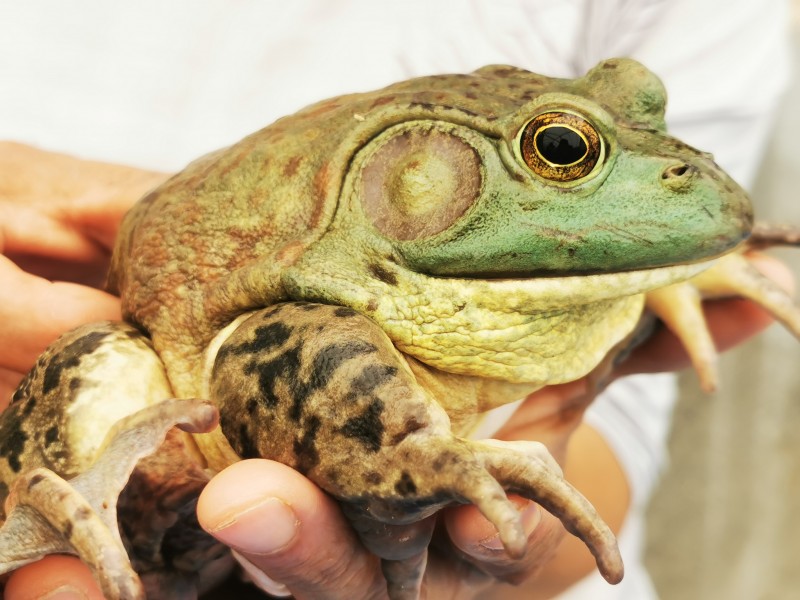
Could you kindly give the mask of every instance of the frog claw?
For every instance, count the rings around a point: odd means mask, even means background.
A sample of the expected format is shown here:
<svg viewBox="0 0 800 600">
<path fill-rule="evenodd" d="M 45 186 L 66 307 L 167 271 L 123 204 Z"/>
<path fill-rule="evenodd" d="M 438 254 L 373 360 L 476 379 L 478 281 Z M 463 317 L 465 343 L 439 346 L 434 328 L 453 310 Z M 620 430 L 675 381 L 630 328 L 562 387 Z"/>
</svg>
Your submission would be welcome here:
<svg viewBox="0 0 800 600">
<path fill-rule="evenodd" d="M 140 459 L 154 452 L 164 441 L 169 430 L 174 426 L 190 432 L 208 431 L 217 425 L 217 411 L 211 403 L 194 400 L 167 400 L 121 419 L 109 433 L 98 458 L 90 468 L 68 482 L 49 470 L 42 468 L 32 470 L 15 481 L 8 499 L 8 518 L 0 531 L 0 573 L 8 572 L 54 553 L 76 554 L 89 566 L 106 598 L 135 599 L 143 598 L 145 593 L 141 580 L 132 568 L 120 535 L 117 523 L 117 499 Z"/>
<path fill-rule="evenodd" d="M 593 554 L 602 575 L 609 583 L 618 583 L 623 578 L 624 569 L 615 536 L 588 500 L 564 479 L 560 468 L 545 446 L 537 442 L 507 442 L 495 440 L 473 441 L 444 437 L 434 441 L 428 438 L 422 451 L 426 458 L 422 464 L 429 463 L 432 455 L 434 462 L 458 464 L 455 468 L 442 470 L 436 483 L 421 495 L 448 497 L 459 502 L 473 504 L 497 530 L 500 540 L 509 556 L 516 559 L 522 558 L 528 549 L 528 536 L 524 529 L 518 507 L 508 498 L 506 492 L 516 493 L 537 503 L 560 520 L 568 531 L 582 540 Z M 380 503 L 373 503 L 368 512 L 373 519 L 388 522 L 392 511 L 381 514 Z M 442 446 L 439 453 L 432 451 L 434 444 Z M 387 558 L 379 549 L 378 555 Z"/>
<path fill-rule="evenodd" d="M 380 557 L 392 600 L 417 598 L 425 563 L 425 551 L 431 537 L 434 520 L 427 518 L 452 502 L 473 504 L 496 529 L 507 554 L 514 559 L 522 559 L 528 548 L 528 540 L 518 508 L 508 497 L 505 490 L 535 501 L 559 519 L 567 530 L 584 541 L 595 557 L 599 570 L 609 583 L 618 583 L 623 577 L 624 569 L 614 534 L 587 500 L 563 478 L 560 468 L 544 445 L 536 442 L 471 441 L 453 437 L 425 437 L 415 442 L 411 434 L 397 450 L 409 456 L 409 464 L 419 464 L 422 471 L 404 470 L 406 485 L 417 488 L 408 497 L 398 488 L 399 496 L 372 497 L 366 503 L 343 500 L 342 508 L 367 549 Z M 437 478 L 426 477 L 425 464 L 436 470 Z M 413 505 L 418 512 L 408 510 Z"/>
</svg>

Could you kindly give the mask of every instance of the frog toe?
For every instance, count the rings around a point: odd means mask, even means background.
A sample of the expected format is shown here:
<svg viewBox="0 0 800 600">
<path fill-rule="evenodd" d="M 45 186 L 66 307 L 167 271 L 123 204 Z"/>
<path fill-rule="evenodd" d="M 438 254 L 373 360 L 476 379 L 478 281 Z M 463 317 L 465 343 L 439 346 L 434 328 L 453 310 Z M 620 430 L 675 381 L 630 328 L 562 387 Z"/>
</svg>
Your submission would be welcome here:
<svg viewBox="0 0 800 600">
<path fill-rule="evenodd" d="M 800 338 L 800 309 L 795 303 L 790 293 L 773 280 L 762 274 L 743 254 L 735 253 L 720 257 L 710 268 L 687 281 L 648 292 L 647 297 L 648 306 L 680 340 L 687 352 L 700 379 L 702 388 L 708 392 L 716 390 L 718 380 L 717 369 L 717 351 L 702 310 L 702 300 L 729 297 L 742 297 L 751 300 L 766 310 L 795 336 Z"/>
<path fill-rule="evenodd" d="M 492 440 L 475 443 L 475 453 L 481 460 L 490 474 L 506 491 L 518 494 L 537 503 L 559 519 L 568 531 L 582 540 L 595 558 L 599 571 L 608 582 L 617 583 L 623 578 L 624 568 L 615 535 L 586 498 L 564 479 L 560 468 L 544 446 L 535 442 L 500 442 Z M 504 538 L 500 523 L 496 523 L 489 517 L 490 511 L 482 509 L 483 514 L 498 527 L 501 539 L 510 551 L 509 545 Z M 516 523 L 515 530 L 521 530 L 520 518 L 516 508 L 511 505 Z M 504 514 L 510 502 L 506 499 L 502 504 Z M 527 536 L 522 541 L 527 544 Z"/>
<path fill-rule="evenodd" d="M 91 569 L 105 596 L 111 598 L 135 599 L 144 598 L 144 591 L 141 581 L 131 566 L 116 527 L 109 527 L 103 518 L 75 487 L 51 471 L 40 468 L 32 471 L 18 479 L 12 493 L 15 503 L 0 534 L 0 569 L 5 571 L 20 567 L 50 554 L 61 553 L 77 554 Z"/>
<path fill-rule="evenodd" d="M 647 297 L 648 308 L 653 311 L 680 340 L 689 357 L 693 367 L 698 375 L 702 389 L 708 394 L 717 389 L 719 380 L 718 367 L 718 353 L 702 309 L 702 293 L 693 282 L 682 282 L 648 292 Z"/>
<path fill-rule="evenodd" d="M 709 269 L 689 280 L 700 292 L 704 298 L 739 296 L 749 299 L 764 308 L 796 336 L 800 338 L 800 309 L 794 302 L 790 293 L 770 278 L 764 275 L 742 254 L 732 254 L 721 258 Z"/>
</svg>

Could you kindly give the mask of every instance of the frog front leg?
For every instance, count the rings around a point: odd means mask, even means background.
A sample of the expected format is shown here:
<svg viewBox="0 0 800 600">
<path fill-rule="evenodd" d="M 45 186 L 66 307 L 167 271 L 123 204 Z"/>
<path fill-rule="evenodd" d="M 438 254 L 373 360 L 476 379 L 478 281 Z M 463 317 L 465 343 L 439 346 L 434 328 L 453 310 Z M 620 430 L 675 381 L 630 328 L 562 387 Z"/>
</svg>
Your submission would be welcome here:
<svg viewBox="0 0 800 600">
<path fill-rule="evenodd" d="M 423 569 L 420 564 L 430 537 L 431 515 L 450 503 L 473 503 L 497 527 L 501 540 L 511 555 L 520 556 L 527 544 L 518 512 L 505 495 L 506 488 L 542 504 L 590 547 L 605 578 L 618 582 L 623 571 L 614 536 L 589 503 L 564 480 L 551 458 L 541 451 L 530 451 L 533 444 L 503 445 L 461 439 L 452 434 L 447 414 L 415 379 L 406 362 L 376 323 L 348 308 L 298 302 L 278 305 L 255 313 L 241 323 L 218 349 L 210 376 L 210 395 L 220 409 L 222 430 L 236 452 L 243 458 L 264 457 L 292 466 L 341 501 L 366 547 L 382 558 L 392 598 L 416 597 Z M 397 535 L 398 526 L 411 535 Z"/>
</svg>

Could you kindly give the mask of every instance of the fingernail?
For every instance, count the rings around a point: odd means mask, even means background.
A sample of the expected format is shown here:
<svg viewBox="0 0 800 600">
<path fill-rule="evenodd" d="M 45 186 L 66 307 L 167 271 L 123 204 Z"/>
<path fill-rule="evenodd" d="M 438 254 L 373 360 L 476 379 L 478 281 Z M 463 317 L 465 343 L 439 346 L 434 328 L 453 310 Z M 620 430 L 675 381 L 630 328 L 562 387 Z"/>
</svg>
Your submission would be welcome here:
<svg viewBox="0 0 800 600">
<path fill-rule="evenodd" d="M 532 502 L 526 502 L 526 504 L 518 507 L 520 519 L 525 533 L 528 538 L 535 530 L 541 521 L 542 516 L 540 506 Z M 503 542 L 500 540 L 499 533 L 496 533 L 478 542 L 484 548 L 490 550 L 504 550 Z"/>
<path fill-rule="evenodd" d="M 40 597 L 40 600 L 87 600 L 88 596 L 81 590 L 71 585 L 63 585 Z"/>
<path fill-rule="evenodd" d="M 531 502 L 520 511 L 520 516 L 524 530 L 527 536 L 530 536 L 540 524 L 542 517 L 541 507 L 535 503 Z"/>
<path fill-rule="evenodd" d="M 256 566 L 245 557 L 233 549 L 232 554 L 245 573 L 256 586 L 270 595 L 279 598 L 289 597 L 293 594 L 286 585 L 276 581 L 264 573 L 260 568 Z"/>
<path fill-rule="evenodd" d="M 290 543 L 298 532 L 299 520 L 291 507 L 279 498 L 271 497 L 243 507 L 239 507 L 226 515 L 209 528 L 209 532 L 224 543 L 248 554 L 269 554 L 279 551 Z"/>
</svg>

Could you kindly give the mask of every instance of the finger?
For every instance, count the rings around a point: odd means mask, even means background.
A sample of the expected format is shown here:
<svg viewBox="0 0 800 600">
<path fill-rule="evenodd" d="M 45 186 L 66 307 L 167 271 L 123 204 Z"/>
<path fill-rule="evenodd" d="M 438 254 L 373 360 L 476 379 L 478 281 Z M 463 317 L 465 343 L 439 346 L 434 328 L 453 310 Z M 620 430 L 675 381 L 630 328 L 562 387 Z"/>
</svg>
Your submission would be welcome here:
<svg viewBox="0 0 800 600">
<path fill-rule="evenodd" d="M 513 417 L 492 436 L 501 440 L 535 440 L 544 444 L 549 449 L 550 453 L 558 462 L 562 462 L 571 433 L 580 424 L 584 410 L 594 396 L 589 380 L 584 378 L 563 384 L 546 386 L 528 395 L 514 413 Z"/>
<path fill-rule="evenodd" d="M 110 249 L 74 224 L 65 222 L 63 217 L 59 220 L 32 207 L 17 208 L 0 204 L 0 252 L 26 272 L 51 280 L 72 281 L 99 288 L 104 282 L 111 256 Z"/>
<path fill-rule="evenodd" d="M 793 273 L 786 263 L 772 256 L 758 252 L 753 251 L 745 254 L 749 261 L 764 275 L 780 285 L 790 295 L 794 295 L 796 284 Z"/>
<path fill-rule="evenodd" d="M 4 590 L 4 600 L 34 600 L 57 597 L 61 600 L 75 599 L 92 600 L 103 600 L 104 596 L 96 584 L 88 567 L 77 558 L 71 556 L 51 555 L 37 562 L 21 568 L 14 572 L 9 579 Z"/>
<path fill-rule="evenodd" d="M 95 241 L 107 250 L 112 249 L 122 220 L 128 211 L 144 194 L 163 182 L 167 176 L 163 174 L 145 171 L 141 172 L 133 170 L 120 172 L 114 180 L 89 189 L 79 198 L 64 207 L 63 218 L 64 222 L 84 234 L 88 238 Z M 108 190 L 113 189 L 116 193 L 112 193 Z"/>
<path fill-rule="evenodd" d="M 2 220 L 2 253 L 12 258 L 23 257 L 55 258 L 67 261 L 71 260 L 83 262 L 97 261 L 109 255 L 109 250 L 77 229 L 72 224 L 63 222 L 33 207 L 21 207 L 0 204 L 0 220 Z"/>
<path fill-rule="evenodd" d="M 773 323 L 774 319 L 768 311 L 753 302 L 741 299 L 731 299 L 721 302 L 709 302 L 705 311 L 707 323 L 714 337 L 717 348 L 721 351 L 728 349 L 755 335 Z M 753 252 L 748 255 L 750 262 L 764 275 L 780 285 L 787 293 L 792 294 L 794 290 L 794 281 L 793 276 L 787 265 L 771 256 Z"/>
<path fill-rule="evenodd" d="M 33 246 L 34 254 L 44 254 L 50 249 L 51 255 L 64 258 L 64 252 L 81 249 L 92 251 L 92 244 L 109 250 L 112 246 L 121 218 L 134 202 L 166 179 L 166 174 L 122 165 L 82 159 L 17 143 L 0 142 L 0 211 L 5 206 L 10 213 L 0 221 L 11 246 L 5 252 L 16 252 L 18 243 L 31 249 L 31 242 L 37 242 Z M 31 220 L 37 221 L 38 228 L 30 229 Z"/>
<path fill-rule="evenodd" d="M 442 516 L 451 541 L 461 554 L 462 558 L 481 571 L 490 575 L 494 578 L 513 583 L 518 583 L 528 578 L 548 562 L 556 550 L 565 532 L 559 520 L 536 504 L 516 496 L 509 496 L 518 508 L 524 529 L 528 537 L 527 551 L 521 559 L 514 559 L 505 552 L 496 529 L 472 505 L 455 507 L 444 510 Z"/>
<path fill-rule="evenodd" d="M 120 320 L 119 299 L 108 293 L 76 284 L 61 282 L 51 282 L 26 273 L 5 257 L 0 256 L 0 301 L 0 367 L 26 373 L 44 349 L 62 333 L 80 324 L 107 319 Z"/>
<path fill-rule="evenodd" d="M 204 528 L 243 557 L 272 580 L 285 585 L 296 598 L 378 598 L 385 595 L 386 585 L 381 574 L 378 560 L 364 549 L 334 501 L 300 474 L 285 465 L 260 459 L 238 462 L 216 476 L 203 491 L 198 503 L 198 518 Z"/>
</svg>

